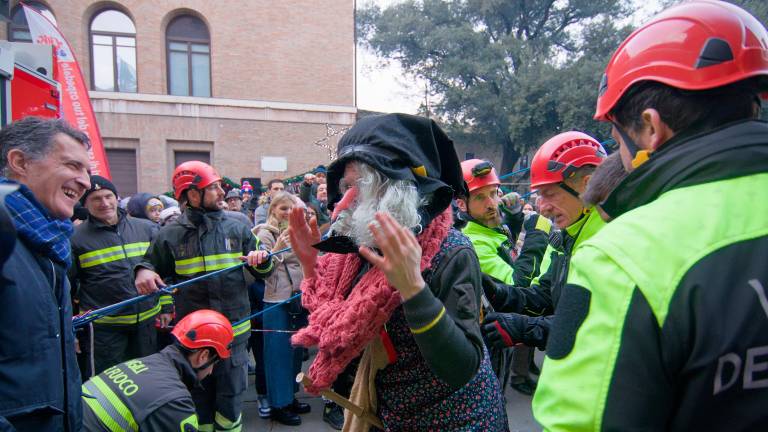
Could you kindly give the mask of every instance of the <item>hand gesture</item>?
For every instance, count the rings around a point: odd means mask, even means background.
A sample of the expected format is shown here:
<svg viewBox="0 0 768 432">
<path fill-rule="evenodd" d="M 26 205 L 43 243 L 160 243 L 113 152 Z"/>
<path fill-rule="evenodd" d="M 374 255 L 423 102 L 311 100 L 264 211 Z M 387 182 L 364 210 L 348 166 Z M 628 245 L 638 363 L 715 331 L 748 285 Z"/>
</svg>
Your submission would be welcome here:
<svg viewBox="0 0 768 432">
<path fill-rule="evenodd" d="M 260 265 L 269 260 L 269 252 L 262 250 L 256 250 L 249 252 L 247 256 L 242 256 L 239 258 L 243 261 L 247 261 L 248 265 L 252 267 L 256 267 Z"/>
<path fill-rule="evenodd" d="M 139 294 L 143 295 L 158 291 L 159 287 L 164 287 L 165 285 L 160 276 L 155 272 L 145 268 L 141 268 L 136 272 L 135 281 L 135 285 Z"/>
<path fill-rule="evenodd" d="M 300 207 L 294 207 L 290 215 L 288 233 L 293 252 L 299 260 L 301 264 L 305 278 L 314 277 L 314 269 L 317 258 L 318 251 L 311 246 L 319 242 L 321 237 L 317 224 L 317 220 L 313 217 L 308 223 L 305 218 L 304 209 Z"/>
<path fill-rule="evenodd" d="M 373 222 L 368 226 L 373 235 L 376 246 L 383 253 L 382 257 L 368 247 L 360 247 L 359 251 L 361 255 L 373 265 L 384 273 L 389 283 L 399 291 L 405 301 L 419 293 L 426 286 L 421 274 L 420 264 L 422 250 L 414 234 L 407 228 L 400 225 L 388 214 L 379 212 L 375 216 L 378 226 Z"/>
<path fill-rule="evenodd" d="M 171 313 L 163 313 L 159 314 L 159 319 L 161 328 L 167 328 L 173 318 L 173 314 Z"/>
<path fill-rule="evenodd" d="M 290 240 L 290 233 L 291 229 L 288 228 L 279 235 L 273 248 L 273 252 L 276 252 L 290 246 L 291 245 Z"/>
<path fill-rule="evenodd" d="M 502 210 L 506 212 L 511 214 L 515 214 L 521 212 L 523 207 L 522 202 L 518 193 L 514 192 L 510 192 L 500 198 Z"/>
</svg>

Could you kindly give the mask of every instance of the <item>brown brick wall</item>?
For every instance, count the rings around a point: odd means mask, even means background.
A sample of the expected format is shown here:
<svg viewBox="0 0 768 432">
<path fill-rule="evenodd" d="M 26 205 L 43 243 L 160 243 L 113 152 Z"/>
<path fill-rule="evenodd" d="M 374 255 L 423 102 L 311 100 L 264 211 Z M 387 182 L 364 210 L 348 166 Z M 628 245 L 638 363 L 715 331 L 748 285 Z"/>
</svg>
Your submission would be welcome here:
<svg viewBox="0 0 768 432">
<path fill-rule="evenodd" d="M 354 0 L 293 0 L 286 2 L 267 0 L 131 0 L 109 1 L 81 0 L 46 0 L 57 19 L 58 25 L 71 44 L 90 88 L 89 28 L 92 17 L 101 10 L 110 7 L 120 9 L 132 18 L 137 30 L 137 69 L 139 95 L 94 93 L 92 97 L 102 136 L 108 147 L 137 149 L 138 190 L 158 193 L 169 190 L 175 150 L 210 150 L 213 164 L 221 174 L 237 181 L 242 177 L 261 177 L 264 182 L 272 178 L 293 176 L 329 162 L 327 151 L 312 144 L 326 135 L 325 122 L 347 126 L 354 120 Z M 203 100 L 141 95 L 166 95 L 165 29 L 170 20 L 182 13 L 191 13 L 199 16 L 207 23 L 211 37 L 212 98 Z M 261 173 L 262 156 L 287 157 L 289 169 L 284 173 Z M 236 99 L 268 102 L 237 106 L 220 99 Z M 339 106 L 337 110 L 316 105 Z"/>
<path fill-rule="evenodd" d="M 292 0 L 287 2 L 268 0 L 230 0 L 220 1 L 198 0 L 121 0 L 116 2 L 87 0 L 47 0 L 60 28 L 71 44 L 90 85 L 89 25 L 94 14 L 105 7 L 120 8 L 133 19 L 137 32 L 138 85 L 140 93 L 166 94 L 166 71 L 165 28 L 172 18 L 186 11 L 198 15 L 207 23 L 211 36 L 213 97 L 354 106 L 354 0 Z"/>
<path fill-rule="evenodd" d="M 242 177 L 261 177 L 263 183 L 274 177 L 286 177 L 309 171 L 319 164 L 329 164 L 327 152 L 312 144 L 327 134 L 324 124 L 293 123 L 223 119 L 182 118 L 127 114 L 111 114 L 98 113 L 97 117 L 105 140 L 111 143 L 138 138 L 138 186 L 140 190 L 157 193 L 170 190 L 170 177 L 173 167 L 173 150 L 201 150 L 212 148 L 211 161 L 220 174 L 237 181 Z M 262 156 L 283 156 L 288 158 L 288 171 L 284 173 L 262 173 L 260 168 Z"/>
</svg>

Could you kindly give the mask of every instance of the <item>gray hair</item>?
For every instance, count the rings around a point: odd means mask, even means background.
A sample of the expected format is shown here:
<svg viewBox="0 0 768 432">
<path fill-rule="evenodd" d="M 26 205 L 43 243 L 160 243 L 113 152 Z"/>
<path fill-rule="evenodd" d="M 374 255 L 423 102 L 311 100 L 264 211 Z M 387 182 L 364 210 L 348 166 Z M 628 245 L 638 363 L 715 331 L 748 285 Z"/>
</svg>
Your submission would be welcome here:
<svg viewBox="0 0 768 432">
<path fill-rule="evenodd" d="M 14 149 L 21 150 L 25 155 L 33 160 L 39 160 L 47 156 L 53 145 L 53 138 L 58 134 L 64 134 L 83 144 L 88 150 L 90 146 L 90 140 L 86 134 L 72 127 L 64 119 L 45 119 L 38 117 L 27 117 L 12 123 L 0 131 L 0 169 L 5 177 L 9 175 L 8 162 L 8 153 Z"/>
<path fill-rule="evenodd" d="M 371 222 L 376 222 L 374 217 L 377 212 L 387 212 L 401 225 L 410 229 L 421 231 L 421 218 L 418 212 L 419 207 L 426 204 L 427 198 L 422 198 L 413 182 L 405 180 L 392 180 L 365 163 L 353 161 L 359 168 L 360 178 L 357 182 L 358 192 L 357 201 L 349 208 L 341 211 L 331 228 L 334 234 L 346 235 L 354 239 L 357 244 L 372 247 L 374 246 L 373 237 L 368 226 Z"/>
</svg>

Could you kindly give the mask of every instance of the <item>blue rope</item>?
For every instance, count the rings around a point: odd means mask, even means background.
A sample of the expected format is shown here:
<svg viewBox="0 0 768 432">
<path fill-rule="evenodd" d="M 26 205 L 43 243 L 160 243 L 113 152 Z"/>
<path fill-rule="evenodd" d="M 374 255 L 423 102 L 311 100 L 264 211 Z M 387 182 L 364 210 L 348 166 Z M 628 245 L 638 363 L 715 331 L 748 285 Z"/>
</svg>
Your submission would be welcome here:
<svg viewBox="0 0 768 432">
<path fill-rule="evenodd" d="M 500 180 L 513 176 L 513 175 L 528 171 L 530 170 L 530 167 L 526 168 L 524 168 L 505 174 L 499 177 L 499 181 Z"/>
<path fill-rule="evenodd" d="M 298 293 L 287 299 L 281 302 L 272 305 L 268 307 L 250 315 L 236 322 L 232 323 L 232 326 L 235 327 L 265 313 L 266 312 L 277 307 L 287 303 L 301 296 L 303 293 L 299 292 Z"/>
<path fill-rule="evenodd" d="M 155 292 L 134 297 L 102 308 L 87 312 L 84 314 L 73 318 L 73 328 L 79 328 L 95 320 L 113 313 L 127 306 L 164 294 L 172 294 L 178 289 L 211 277 L 227 272 L 244 267 L 248 262 L 243 262 L 233 266 L 202 275 L 173 285 L 162 288 Z M 288 247 L 278 251 L 268 254 L 268 259 L 274 256 L 292 250 Z"/>
</svg>

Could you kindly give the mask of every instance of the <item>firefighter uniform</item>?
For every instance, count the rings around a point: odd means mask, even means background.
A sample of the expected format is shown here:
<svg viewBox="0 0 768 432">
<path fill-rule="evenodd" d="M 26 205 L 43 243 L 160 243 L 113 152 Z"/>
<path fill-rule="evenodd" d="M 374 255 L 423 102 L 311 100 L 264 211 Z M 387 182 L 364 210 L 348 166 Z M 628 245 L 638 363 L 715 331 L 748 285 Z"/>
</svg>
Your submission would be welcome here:
<svg viewBox="0 0 768 432">
<path fill-rule="evenodd" d="M 71 240 L 74 264 L 70 269 L 70 278 L 79 288 L 76 296 L 79 300 L 82 311 L 100 308 L 137 296 L 133 275 L 133 268 L 141 259 L 157 232 L 157 226 L 151 221 L 129 217 L 124 210 L 118 209 L 118 224 L 108 225 L 91 217 L 76 228 Z M 94 322 L 92 335 L 94 368 L 96 375 L 111 366 L 129 359 L 148 355 L 156 351 L 156 330 L 154 326 L 155 318 L 159 312 L 171 312 L 172 300 L 169 295 L 128 306 L 112 315 L 98 319 Z M 83 347 L 84 351 L 91 353 L 90 339 Z"/>
<path fill-rule="evenodd" d="M 235 220 L 226 218 L 222 211 L 206 211 L 196 208 L 187 208 L 178 220 L 162 228 L 137 268 L 146 268 L 157 273 L 165 280 L 177 283 L 240 263 L 239 257 L 257 249 L 257 240 L 246 226 Z M 203 389 L 194 389 L 192 393 L 197 409 L 201 430 L 240 430 L 243 395 L 247 385 L 247 359 L 246 344 L 250 334 L 250 320 L 234 327 L 234 339 L 231 357 L 216 364 L 212 375 L 203 381 Z M 198 309 L 210 309 L 220 312 L 233 323 L 250 315 L 250 305 L 243 271 L 237 270 L 224 273 L 180 289 L 175 296 L 176 314 L 179 319 Z M 268 276 L 273 270 L 272 260 L 268 261 L 256 268 L 246 267 L 255 277 L 262 278 Z"/>
<path fill-rule="evenodd" d="M 83 413 L 83 430 L 88 431 L 174 431 L 189 432 L 198 430 L 198 421 L 192 397 L 188 388 L 199 385 L 196 374 L 189 362 L 177 346 L 172 345 L 153 355 L 128 361 L 111 367 L 84 383 L 82 387 Z"/>
</svg>

